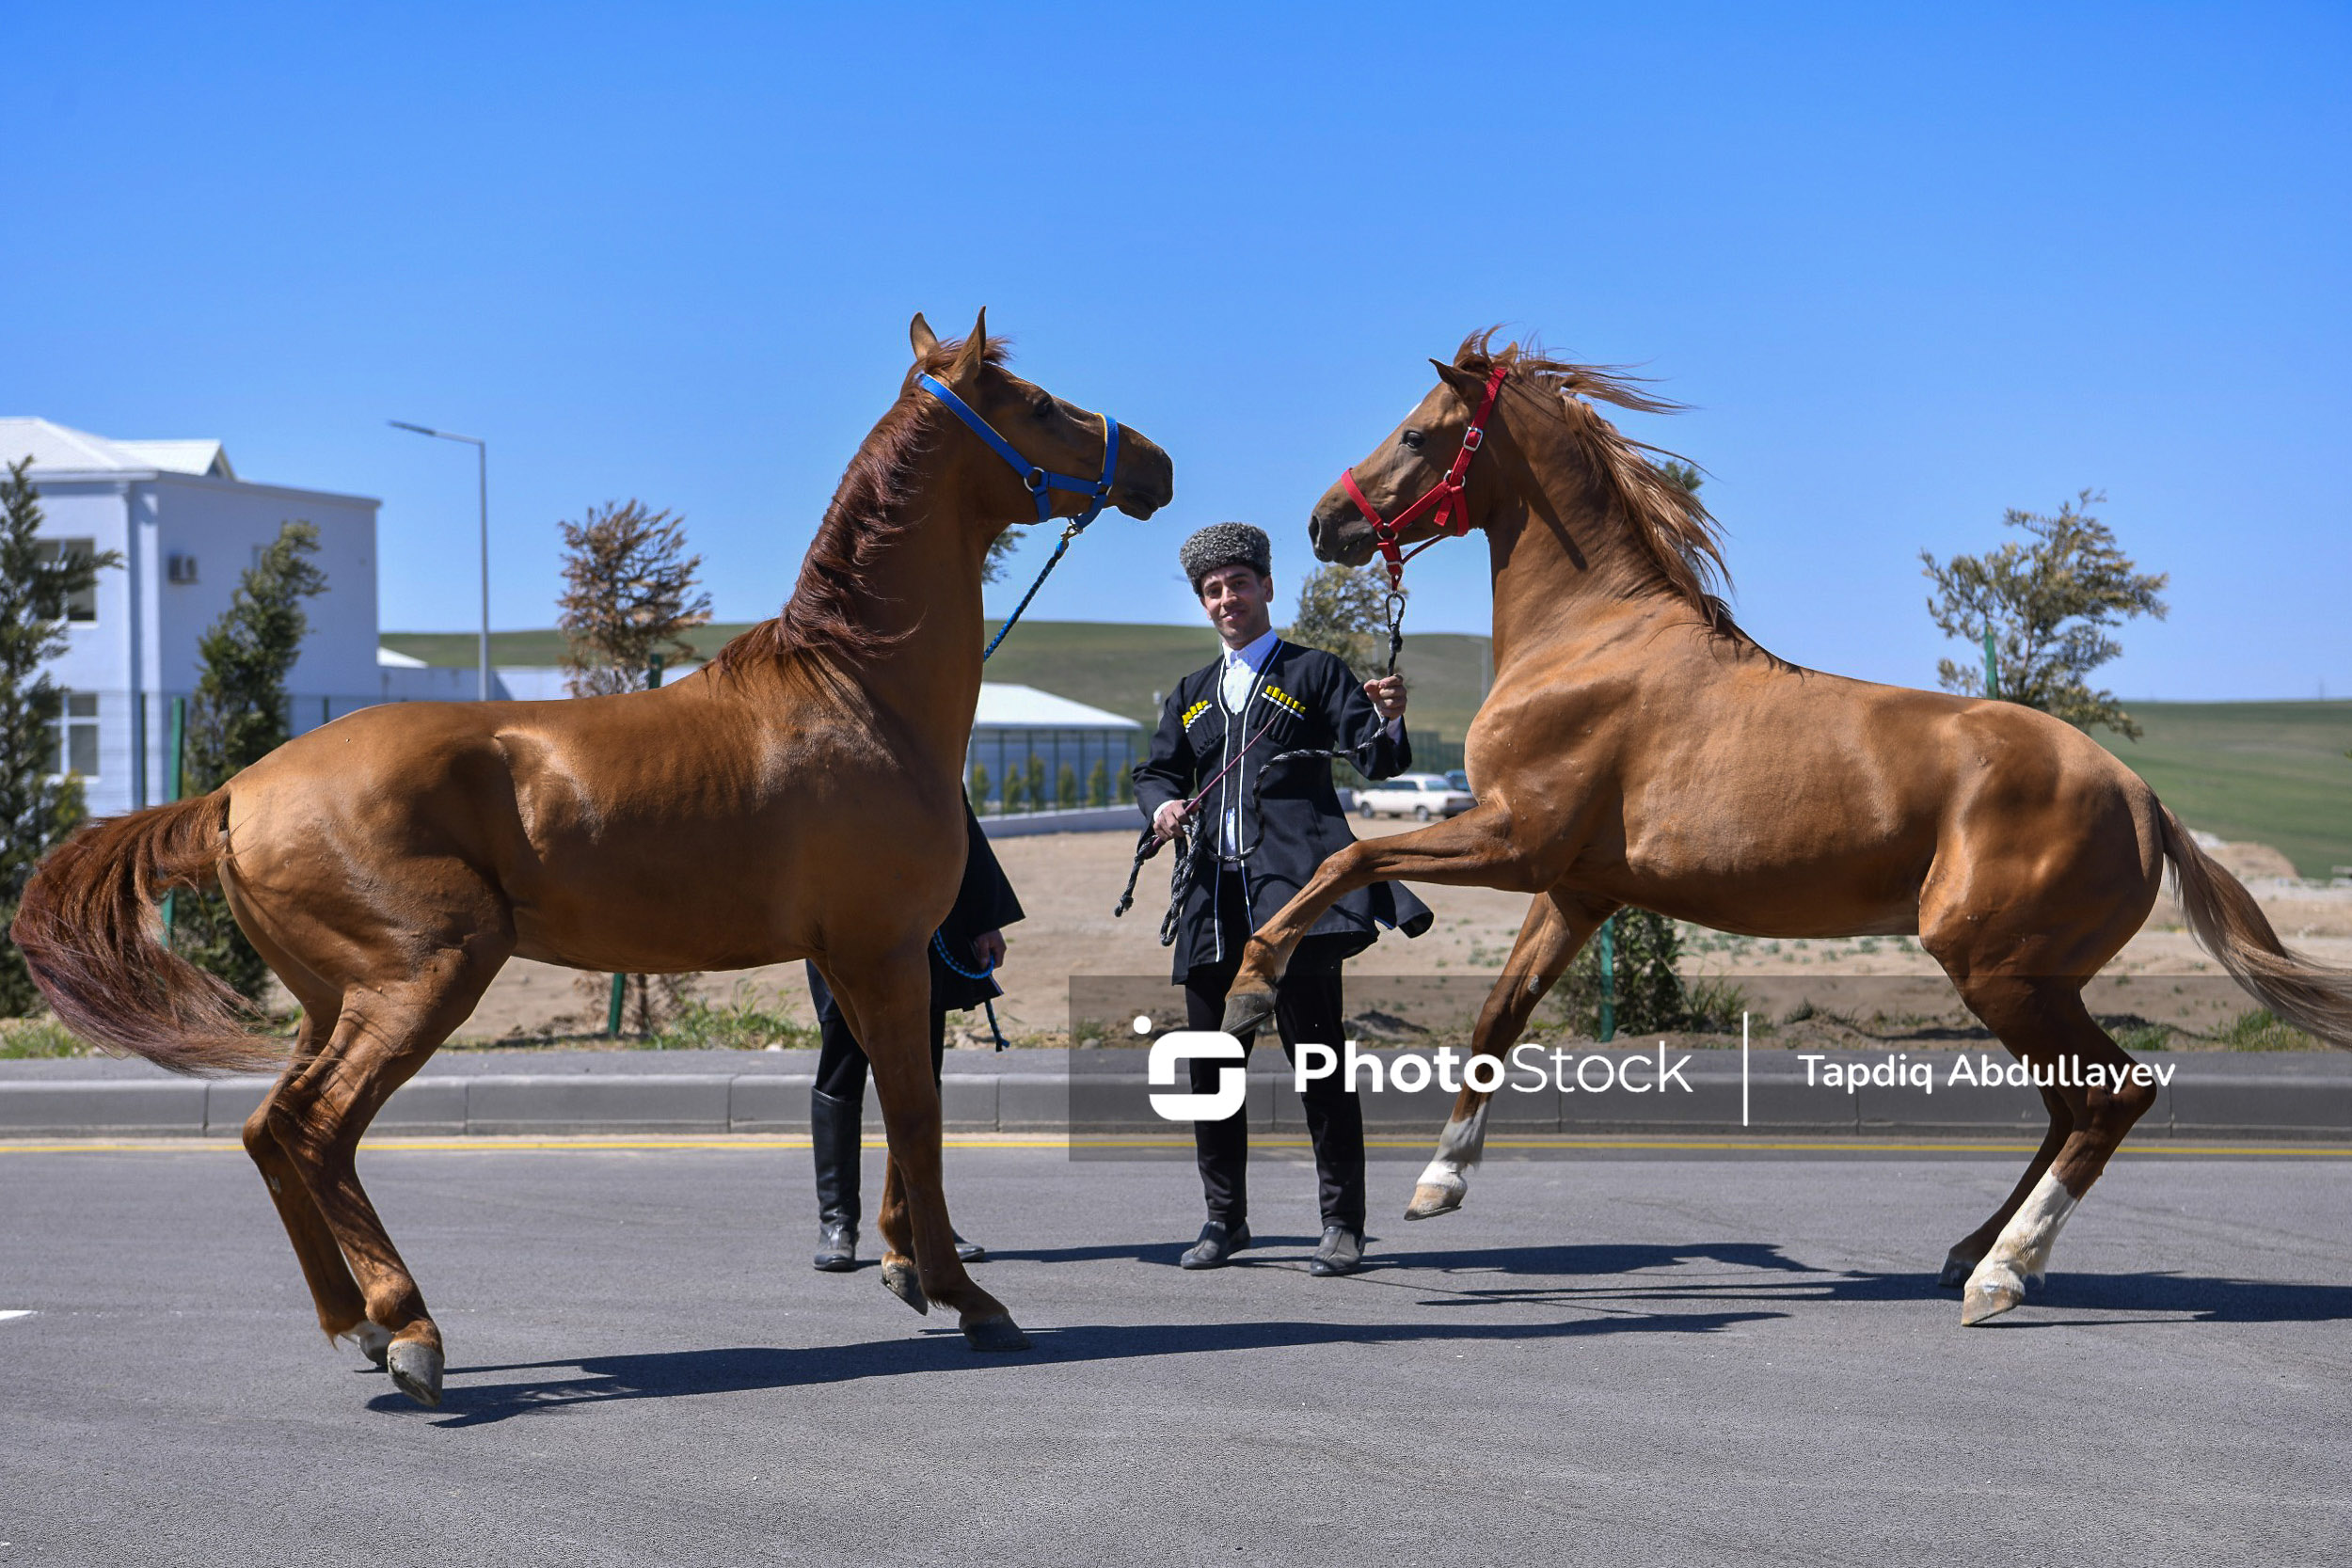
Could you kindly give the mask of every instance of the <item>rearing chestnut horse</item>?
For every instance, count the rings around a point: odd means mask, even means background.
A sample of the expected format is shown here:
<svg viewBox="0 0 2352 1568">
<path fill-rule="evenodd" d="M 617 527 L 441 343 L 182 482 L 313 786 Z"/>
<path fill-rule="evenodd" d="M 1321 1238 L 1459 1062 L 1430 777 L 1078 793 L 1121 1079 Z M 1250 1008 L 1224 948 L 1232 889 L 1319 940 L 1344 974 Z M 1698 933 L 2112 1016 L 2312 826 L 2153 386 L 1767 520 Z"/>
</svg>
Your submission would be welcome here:
<svg viewBox="0 0 2352 1568">
<path fill-rule="evenodd" d="M 914 361 L 898 398 L 853 456 L 781 616 L 743 635 L 697 674 L 656 691 L 561 702 L 391 705 L 361 710 L 293 740 L 206 797 L 92 823 L 49 857 L 25 893 L 12 933 L 61 1020 L 85 1037 L 186 1072 L 276 1065 L 278 1054 L 247 1032 L 232 994 L 152 941 L 150 906 L 170 888 L 219 884 L 237 922 L 303 1008 L 292 1062 L 243 1132 L 293 1241 L 327 1335 L 353 1335 L 413 1399 L 438 1403 L 442 1336 L 357 1178 L 353 1156 L 371 1117 L 470 1011 L 509 956 L 612 973 L 692 973 L 814 958 L 868 1054 L 888 1132 L 883 1282 L 920 1312 L 934 1299 L 953 1308 L 976 1350 L 1024 1349 L 1028 1339 L 958 1262 L 942 1187 L 940 1107 L 928 1059 L 926 946 L 952 905 L 965 852 L 961 777 L 981 675 L 983 557 L 1007 525 L 1039 518 L 1028 483 L 917 378 L 934 375 L 1043 473 L 1097 473 L 1109 426 L 1004 371 L 981 316 L 969 338 L 944 344 L 914 316 Z M 1139 518 L 1171 499 L 1171 464 L 1160 448 L 1125 431 L 1106 499 Z"/>
<path fill-rule="evenodd" d="M 1476 807 L 1446 823 L 1343 849 L 1248 943 L 1224 1024 L 1239 1032 L 1271 1012 L 1273 984 L 1297 941 L 1332 901 L 1361 884 L 1391 879 L 1525 890 L 1536 897 L 1474 1032 L 1474 1050 L 1502 1056 L 1573 956 L 1611 912 L 1628 904 L 1758 938 L 1913 934 L 1945 969 L 1965 1003 L 2021 1059 L 2127 1065 L 2129 1059 L 2084 1008 L 2080 990 L 2145 922 L 2169 858 L 2196 937 L 2258 1000 L 2334 1045 L 2352 1045 L 2352 976 L 2287 953 L 2249 893 L 2206 855 L 2140 778 L 2078 730 L 2021 705 L 1879 686 L 1795 668 L 1742 635 L 1709 588 L 1722 563 L 1708 513 L 1584 401 L 1666 409 L 1610 373 L 1491 346 L 1489 333 L 1470 338 L 1407 419 L 1314 507 L 1309 529 L 1320 559 L 1361 565 L 1376 546 L 1373 510 L 1404 544 L 1438 536 L 1425 499 L 1450 468 L 1498 370 L 1502 384 L 1457 505 L 1486 539 L 1492 565 L 1494 682 L 1466 738 Z M 1947 1255 L 1942 1283 L 1964 1286 L 1963 1324 L 2009 1311 L 2045 1267 L 2055 1236 L 2154 1094 L 2154 1089 L 2044 1088 L 2051 1129 L 2009 1199 Z M 1465 1088 L 1406 1215 L 1418 1220 L 1458 1208 L 1482 1148 L 1487 1096 Z"/>
</svg>

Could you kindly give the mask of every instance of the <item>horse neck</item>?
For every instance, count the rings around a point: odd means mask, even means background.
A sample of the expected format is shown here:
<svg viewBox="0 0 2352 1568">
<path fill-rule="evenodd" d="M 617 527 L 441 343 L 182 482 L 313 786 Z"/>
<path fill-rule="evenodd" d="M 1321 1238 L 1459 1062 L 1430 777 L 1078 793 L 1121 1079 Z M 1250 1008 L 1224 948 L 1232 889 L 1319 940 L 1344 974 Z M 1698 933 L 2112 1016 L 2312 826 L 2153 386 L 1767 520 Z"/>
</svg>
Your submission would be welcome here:
<svg viewBox="0 0 2352 1568">
<path fill-rule="evenodd" d="M 981 585 L 986 539 L 973 502 L 976 477 L 962 462 L 932 460 L 912 478 L 897 504 L 894 537 L 875 554 L 864 576 L 868 591 L 859 615 L 880 637 L 872 651 L 827 650 L 823 661 L 864 691 L 866 700 L 935 755 L 960 771 L 981 684 L 983 620 Z"/>
<path fill-rule="evenodd" d="M 1564 432 L 1544 430 L 1531 440 L 1515 440 L 1519 457 L 1518 481 L 1495 506 L 1486 524 L 1493 599 L 1493 660 L 1498 676 L 1509 663 L 1591 635 L 1599 625 L 1681 602 L 1665 590 L 1654 560 L 1630 534 L 1631 525 Z"/>
</svg>

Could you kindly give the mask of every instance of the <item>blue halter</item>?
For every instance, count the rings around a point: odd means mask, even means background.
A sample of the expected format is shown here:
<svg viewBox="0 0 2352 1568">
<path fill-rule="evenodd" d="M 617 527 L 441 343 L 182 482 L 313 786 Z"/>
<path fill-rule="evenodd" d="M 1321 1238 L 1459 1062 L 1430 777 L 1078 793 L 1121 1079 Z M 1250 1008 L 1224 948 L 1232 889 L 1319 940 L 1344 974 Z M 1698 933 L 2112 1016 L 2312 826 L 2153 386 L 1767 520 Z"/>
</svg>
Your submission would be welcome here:
<svg viewBox="0 0 2352 1568">
<path fill-rule="evenodd" d="M 1114 417 L 1104 413 L 1105 447 L 1102 476 L 1091 482 L 1047 470 L 1030 462 L 945 383 L 927 372 L 918 372 L 917 385 L 941 402 L 1018 473 L 1033 497 L 1040 523 L 1051 518 L 1053 489 L 1076 493 L 1089 498 L 1086 509 L 1065 526 L 1059 543 L 1032 585 L 983 653 L 984 663 L 1009 632 L 1075 538 L 1099 515 L 1109 495 L 1119 456 L 1120 428 Z"/>
<path fill-rule="evenodd" d="M 1070 533 L 1082 532 L 1099 515 L 1110 491 L 1120 448 L 1120 426 L 1115 419 L 1104 413 L 1105 449 L 1102 478 L 1091 482 L 1044 469 L 1026 459 L 953 390 L 928 372 L 918 374 L 918 385 L 940 401 L 1013 468 L 1032 494 L 1040 522 L 1049 519 L 1053 509 L 1049 492 L 1057 489 L 1089 497 L 1088 509 L 1069 525 Z"/>
</svg>

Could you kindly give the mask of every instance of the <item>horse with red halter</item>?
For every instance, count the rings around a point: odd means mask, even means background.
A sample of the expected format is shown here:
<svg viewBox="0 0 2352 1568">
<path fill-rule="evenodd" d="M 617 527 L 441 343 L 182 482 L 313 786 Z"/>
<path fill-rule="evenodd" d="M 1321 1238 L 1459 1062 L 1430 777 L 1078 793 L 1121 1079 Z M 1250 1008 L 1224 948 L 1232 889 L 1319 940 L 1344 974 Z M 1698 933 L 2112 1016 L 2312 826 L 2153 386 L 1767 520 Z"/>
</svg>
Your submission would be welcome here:
<svg viewBox="0 0 2352 1568">
<path fill-rule="evenodd" d="M 943 343 L 914 316 L 914 367 L 849 466 L 781 615 L 743 635 L 694 675 L 653 691 L 560 702 L 389 705 L 355 712 L 289 742 L 208 796 L 91 823 L 47 858 L 24 895 L 11 933 L 62 1022 L 87 1039 L 191 1073 L 280 1063 L 228 990 L 155 942 L 151 910 L 168 889 L 218 884 L 237 923 L 302 1007 L 291 1062 L 245 1129 L 330 1338 L 350 1335 L 420 1402 L 439 1402 L 442 1335 L 356 1176 L 355 1151 L 373 1116 L 471 1010 L 510 956 L 601 972 L 682 973 L 815 959 L 866 1050 L 887 1130 L 883 1283 L 918 1311 L 951 1307 L 974 1349 L 1025 1349 L 1028 1339 L 958 1260 L 942 1185 L 940 1107 L 928 1055 L 926 949 L 955 896 L 966 847 L 961 777 L 983 662 L 982 566 L 990 544 L 1009 525 L 1117 508 L 1144 518 L 1171 499 L 1171 464 L 1156 445 L 1010 374 L 982 316 L 967 339 Z"/>
<path fill-rule="evenodd" d="M 2141 779 L 2080 731 L 2019 705 L 1879 686 L 1800 669 L 1768 653 L 1739 629 L 1713 591 L 1723 567 L 1713 522 L 1697 499 L 1593 409 L 1591 399 L 1647 412 L 1670 408 L 1611 372 L 1492 345 L 1487 333 L 1468 340 L 1412 413 L 1314 506 L 1309 528 L 1319 559 L 1361 565 L 1377 550 L 1401 573 L 1406 545 L 1481 531 L 1492 563 L 1494 680 L 1465 746 L 1477 806 L 1450 821 L 1341 850 L 1251 940 L 1223 1024 L 1236 1032 L 1263 1019 L 1287 955 L 1329 904 L 1359 885 L 1391 879 L 1523 890 L 1535 895 L 1516 944 L 1475 1025 L 1474 1051 L 1502 1056 L 1574 955 L 1613 911 L 1629 905 L 1758 938 L 1916 935 L 1977 1017 L 2028 1064 L 2106 1064 L 2109 1086 L 2043 1088 L 2050 1130 L 2008 1200 L 1947 1254 L 1942 1283 L 1963 1286 L 1963 1324 L 2011 1310 L 2044 1267 L 2057 1233 L 2156 1092 L 2113 1072 L 2130 1060 L 2085 1009 L 2081 989 L 2145 922 L 2169 859 L 2196 938 L 2261 1003 L 2332 1044 L 2352 1047 L 2352 975 L 2288 953 L 2248 892 L 2201 850 Z M 1422 1219 L 1458 1208 L 1482 1148 L 1487 1096 L 1465 1087 L 1406 1214 Z"/>
</svg>

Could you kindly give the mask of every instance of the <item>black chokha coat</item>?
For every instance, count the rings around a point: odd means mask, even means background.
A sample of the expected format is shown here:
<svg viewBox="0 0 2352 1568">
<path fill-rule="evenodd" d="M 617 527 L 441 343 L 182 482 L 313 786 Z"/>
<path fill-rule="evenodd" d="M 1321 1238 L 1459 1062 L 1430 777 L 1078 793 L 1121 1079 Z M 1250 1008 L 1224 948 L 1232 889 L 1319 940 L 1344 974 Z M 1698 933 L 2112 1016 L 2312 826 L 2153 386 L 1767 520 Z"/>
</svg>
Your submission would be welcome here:
<svg viewBox="0 0 2352 1568">
<path fill-rule="evenodd" d="M 1233 959 L 1218 906 L 1220 863 L 1239 849 L 1247 906 L 1245 925 L 1253 930 L 1296 895 L 1327 857 L 1355 841 L 1332 782 L 1329 759 L 1316 756 L 1278 762 L 1282 752 L 1301 750 L 1339 752 L 1369 779 L 1386 779 L 1409 768 L 1409 740 L 1392 736 L 1345 663 L 1327 652 L 1278 641 L 1239 714 L 1228 713 L 1220 695 L 1224 657 L 1185 676 L 1164 704 L 1149 756 L 1133 769 L 1134 790 L 1147 821 L 1168 800 L 1188 799 L 1239 753 L 1242 760 L 1219 780 L 1191 823 L 1187 847 L 1196 859 L 1174 949 L 1173 980 L 1182 984 L 1190 969 Z M 1434 920 L 1430 911 L 1401 883 L 1380 882 L 1349 894 L 1326 912 L 1309 933 L 1309 939 L 1338 938 L 1341 957 L 1363 950 L 1385 926 L 1418 937 Z M 1229 813 L 1239 842 L 1225 843 Z"/>
</svg>

